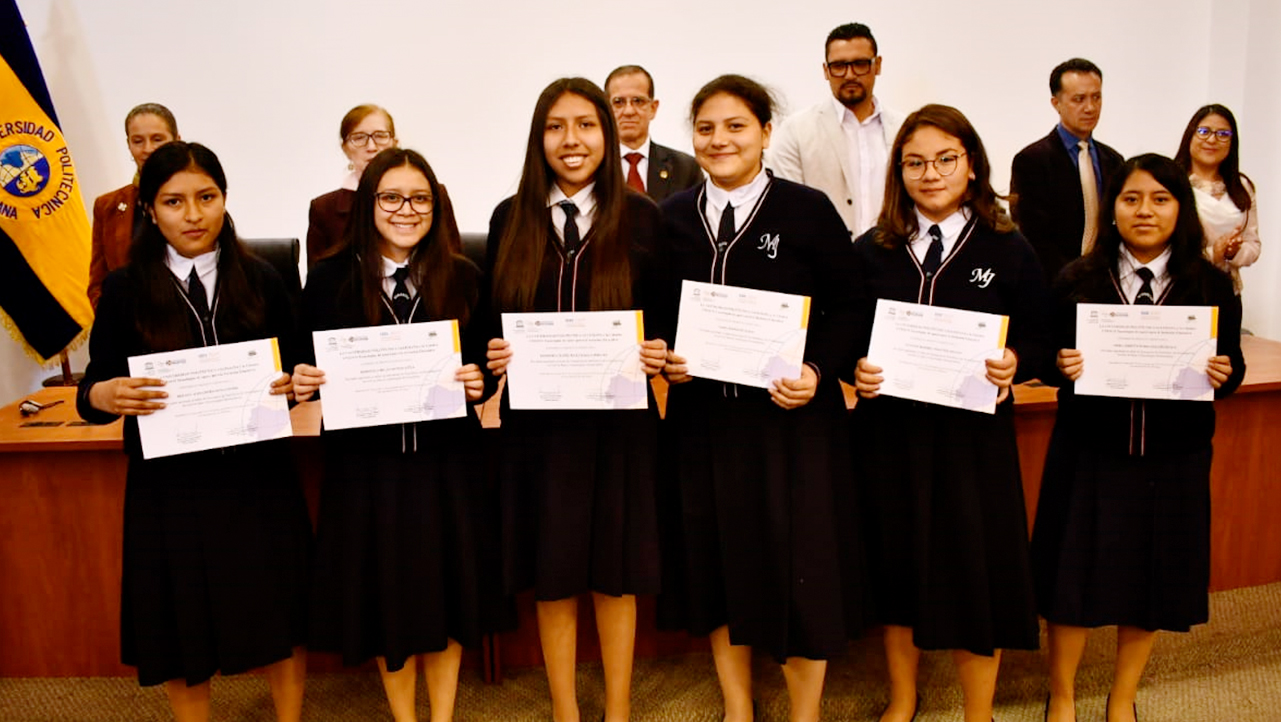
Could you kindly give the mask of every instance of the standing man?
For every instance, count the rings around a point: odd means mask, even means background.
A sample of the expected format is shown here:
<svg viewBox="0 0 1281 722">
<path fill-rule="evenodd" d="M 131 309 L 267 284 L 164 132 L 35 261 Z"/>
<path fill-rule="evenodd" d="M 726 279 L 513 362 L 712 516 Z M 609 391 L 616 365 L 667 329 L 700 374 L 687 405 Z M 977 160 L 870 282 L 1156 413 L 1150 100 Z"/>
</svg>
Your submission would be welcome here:
<svg viewBox="0 0 1281 722">
<path fill-rule="evenodd" d="M 873 91 L 882 63 L 876 41 L 868 27 L 860 23 L 849 23 L 833 29 L 826 39 L 823 72 L 831 88 L 832 98 L 786 119 L 774 134 L 766 158 L 767 164 L 778 176 L 822 190 L 837 208 L 853 239 L 876 224 L 882 206 L 888 154 L 903 120 L 901 115 L 882 108 Z"/>
<path fill-rule="evenodd" d="M 1049 280 L 1053 282 L 1061 268 L 1090 250 L 1099 234 L 1100 200 L 1108 183 L 1125 160 L 1116 150 L 1093 139 L 1092 134 L 1100 118 L 1102 101 L 1102 72 L 1089 60 L 1075 58 L 1056 65 L 1050 76 L 1051 103 L 1061 119 L 1059 124 L 1044 138 L 1026 147 L 1015 156 L 1012 164 L 1010 201 L 1013 218 L 1035 249 Z"/>
<path fill-rule="evenodd" d="M 618 127 L 627 184 L 639 192 L 646 193 L 657 203 L 669 196 L 698 184 L 704 179 L 701 170 L 692 156 L 652 142 L 649 138 L 649 125 L 657 113 L 659 101 L 654 98 L 654 87 L 652 76 L 639 65 L 624 65 L 612 71 L 607 77 L 604 90 L 609 98 Z"/>
</svg>

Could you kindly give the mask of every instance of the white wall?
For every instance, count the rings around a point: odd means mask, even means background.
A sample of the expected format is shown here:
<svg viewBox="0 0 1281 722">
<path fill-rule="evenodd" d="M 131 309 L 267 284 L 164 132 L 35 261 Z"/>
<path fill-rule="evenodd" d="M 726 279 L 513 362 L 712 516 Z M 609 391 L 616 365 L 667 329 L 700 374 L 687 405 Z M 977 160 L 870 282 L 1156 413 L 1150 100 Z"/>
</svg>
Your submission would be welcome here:
<svg viewBox="0 0 1281 722">
<path fill-rule="evenodd" d="M 1001 0 L 932 0 L 871 4 L 856 12 L 848 2 L 817 0 L 791 5 L 749 0 L 733 5 L 656 0 L 643 6 L 590 0 L 564 0 L 551 6 L 514 2 L 387 2 L 372 6 L 329 0 L 225 0 L 217 4 L 147 0 L 19 0 L 76 159 L 86 201 L 127 181 L 133 174 L 120 123 L 130 107 L 144 101 L 163 102 L 176 112 L 183 138 L 206 143 L 220 155 L 229 176 L 229 207 L 245 236 L 304 236 L 308 199 L 336 187 L 346 170 L 336 129 L 343 112 L 362 101 L 383 104 L 394 114 L 402 144 L 424 152 L 452 193 L 463 230 L 483 231 L 493 206 L 516 188 L 533 101 L 546 83 L 561 75 L 583 75 L 600 82 L 615 65 L 638 62 L 653 72 L 662 106 L 653 131 L 659 142 L 688 149 L 687 103 L 699 86 L 724 71 L 748 74 L 776 88 L 794 111 L 821 100 L 828 92 L 821 73 L 824 37 L 836 24 L 858 20 L 872 26 L 885 61 L 876 92 L 887 105 L 907 112 L 929 101 L 957 105 L 975 122 L 993 159 L 997 189 L 1007 188 L 1011 156 L 1053 127 L 1046 76 L 1055 63 L 1079 54 L 1104 68 L 1107 105 L 1097 135 L 1126 155 L 1149 150 L 1172 154 L 1188 117 L 1202 103 L 1223 98 L 1240 111 L 1248 152 L 1243 167 L 1260 181 L 1265 224 L 1272 208 L 1281 213 L 1281 178 L 1270 174 L 1281 148 L 1262 142 L 1264 118 L 1276 118 L 1276 73 L 1280 50 L 1268 43 L 1281 29 L 1276 3 L 1268 0 L 1078 0 L 1070 16 L 1083 19 L 1080 36 L 1044 33 L 1069 21 L 1062 6 Z M 10 399 L 39 374 L 11 350 L 0 340 L 0 399 Z M 1246 275 L 1251 303 L 1281 274 L 1275 264 Z M 1274 297 L 1255 325 L 1281 338 Z"/>
</svg>

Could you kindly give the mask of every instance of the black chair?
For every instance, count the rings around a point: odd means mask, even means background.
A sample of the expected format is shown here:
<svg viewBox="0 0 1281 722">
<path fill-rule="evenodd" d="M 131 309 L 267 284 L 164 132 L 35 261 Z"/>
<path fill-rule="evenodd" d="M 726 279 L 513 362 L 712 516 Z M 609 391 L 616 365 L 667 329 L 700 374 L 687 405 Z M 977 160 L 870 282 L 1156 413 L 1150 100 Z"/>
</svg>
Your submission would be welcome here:
<svg viewBox="0 0 1281 722">
<path fill-rule="evenodd" d="M 475 263 L 481 269 L 485 269 L 485 259 L 487 248 L 487 233 L 476 233 L 460 232 L 462 249 L 465 256 Z"/>
<path fill-rule="evenodd" d="M 301 295 L 301 284 L 298 264 L 300 256 L 300 242 L 298 238 L 271 238 L 259 239 L 241 238 L 242 243 L 255 256 L 269 263 L 281 275 L 291 299 L 297 304 Z"/>
</svg>

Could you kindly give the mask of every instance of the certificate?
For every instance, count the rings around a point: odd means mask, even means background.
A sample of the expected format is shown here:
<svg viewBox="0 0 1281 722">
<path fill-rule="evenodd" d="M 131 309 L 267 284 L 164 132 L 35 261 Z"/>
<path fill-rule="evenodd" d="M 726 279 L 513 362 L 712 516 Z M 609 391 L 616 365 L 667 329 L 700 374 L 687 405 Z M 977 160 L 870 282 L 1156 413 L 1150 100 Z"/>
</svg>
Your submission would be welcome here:
<svg viewBox="0 0 1281 722">
<path fill-rule="evenodd" d="M 503 313 L 502 320 L 504 338 L 510 343 L 512 354 L 507 370 L 507 389 L 511 408 L 520 410 L 575 409 L 596 410 L 647 409 L 648 380 L 640 360 L 640 344 L 644 339 L 642 311 L 572 313 Z"/>
<path fill-rule="evenodd" d="M 1215 394 L 1207 373 L 1208 359 L 1217 353 L 1217 307 L 1191 306 L 1077 304 L 1077 348 L 1082 353 L 1083 373 L 1075 382 L 1075 394 L 1150 399 L 1212 401 Z"/>
<path fill-rule="evenodd" d="M 987 379 L 986 360 L 1002 358 L 1009 317 L 987 313 L 878 299 L 867 359 L 869 363 L 882 368 L 881 394 L 901 398 L 991 414 L 995 412 L 998 388 Z"/>
<path fill-rule="evenodd" d="M 271 384 L 282 375 L 277 339 L 273 338 L 129 357 L 128 362 L 130 376 L 162 379 L 165 383 L 165 408 L 137 418 L 144 459 L 149 459 L 293 436 L 286 396 L 269 394 Z"/>
<path fill-rule="evenodd" d="M 466 413 L 465 385 L 456 379 L 456 372 L 462 365 L 458 326 L 455 320 L 433 322 L 387 325 L 312 332 L 317 365 L 325 374 L 322 415 L 325 429 L 333 430 L 463 417 Z"/>
<path fill-rule="evenodd" d="M 682 285 L 677 332 L 673 352 L 687 359 L 688 375 L 760 388 L 770 388 L 774 380 L 799 378 L 805 349 L 810 303 L 809 297 L 754 289 L 684 280 Z"/>
</svg>

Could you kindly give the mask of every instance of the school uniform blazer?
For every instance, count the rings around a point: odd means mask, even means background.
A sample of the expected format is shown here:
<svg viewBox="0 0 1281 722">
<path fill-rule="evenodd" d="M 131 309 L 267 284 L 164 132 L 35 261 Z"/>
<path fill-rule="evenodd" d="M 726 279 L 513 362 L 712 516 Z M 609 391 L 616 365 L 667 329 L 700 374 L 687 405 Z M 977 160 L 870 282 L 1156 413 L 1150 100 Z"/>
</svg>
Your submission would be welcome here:
<svg viewBox="0 0 1281 722">
<path fill-rule="evenodd" d="M 309 221 L 306 239 L 307 265 L 309 271 L 322 258 L 341 244 L 355 196 L 355 191 L 341 188 L 317 197 L 311 201 L 309 209 Z M 441 201 L 439 217 L 433 219 L 433 223 L 443 223 L 443 238 L 454 252 L 461 253 L 461 236 L 451 201 L 444 185 L 440 184 Z"/>
<path fill-rule="evenodd" d="M 846 176 L 846 163 L 849 153 L 846 137 L 831 99 L 826 98 L 820 103 L 785 119 L 774 133 L 765 157 L 767 166 L 771 168 L 777 177 L 803 184 L 823 191 L 840 214 L 848 233 L 852 235 L 855 227 L 854 184 Z M 898 113 L 882 108 L 881 113 L 885 147 L 890 150 L 905 117 Z"/>
<path fill-rule="evenodd" d="M 651 141 L 646 183 L 646 194 L 658 203 L 679 192 L 697 185 L 703 181 L 702 170 L 693 157 L 685 153 L 663 146 Z"/>
<path fill-rule="evenodd" d="M 1209 447 L 1215 430 L 1214 404 L 1205 402 L 1131 399 L 1094 396 L 1075 396 L 1074 385 L 1055 369 L 1044 372 L 1041 380 L 1059 387 L 1055 434 L 1065 433 L 1098 449 L 1122 455 L 1182 455 Z M 1198 270 L 1189 278 L 1176 278 L 1157 301 L 1162 305 L 1218 306 L 1217 354 L 1228 356 L 1233 370 L 1229 378 L 1215 393 L 1216 400 L 1234 393 L 1244 378 L 1246 367 L 1240 344 L 1242 307 L 1229 276 L 1203 259 Z M 1077 303 L 1125 304 L 1115 270 L 1099 266 L 1086 257 L 1067 265 L 1054 286 L 1052 324 L 1054 348 L 1075 348 Z M 1087 365 L 1092 361 L 1086 356 L 1082 362 Z"/>
<path fill-rule="evenodd" d="M 1047 136 L 1023 149 L 1014 157 L 1011 174 L 1010 207 L 1015 222 L 1036 251 L 1046 274 L 1047 282 L 1052 283 L 1064 266 L 1080 255 L 1085 219 L 1079 172 L 1064 146 L 1056 126 Z M 1112 179 L 1125 160 L 1120 153 L 1095 139 L 1098 152 L 1101 183 L 1100 203 Z"/>
<path fill-rule="evenodd" d="M 90 274 L 88 294 L 91 305 L 96 307 L 102 292 L 102 284 L 110 272 L 122 267 L 127 263 L 132 242 L 134 221 L 138 198 L 138 188 L 132 183 L 95 198 L 93 210 L 92 242 Z"/>
</svg>

